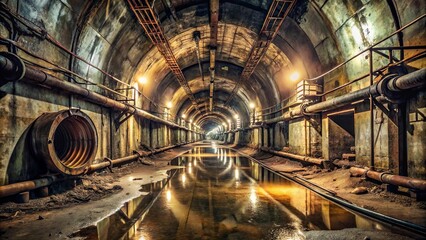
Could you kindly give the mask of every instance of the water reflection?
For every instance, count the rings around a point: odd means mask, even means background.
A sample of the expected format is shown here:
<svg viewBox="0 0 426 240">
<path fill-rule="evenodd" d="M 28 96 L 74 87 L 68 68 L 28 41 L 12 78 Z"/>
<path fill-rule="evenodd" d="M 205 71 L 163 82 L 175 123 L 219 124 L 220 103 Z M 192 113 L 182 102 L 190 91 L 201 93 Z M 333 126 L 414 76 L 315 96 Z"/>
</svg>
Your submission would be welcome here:
<svg viewBox="0 0 426 240">
<path fill-rule="evenodd" d="M 123 239 L 243 239 L 304 239 L 303 230 L 337 230 L 345 228 L 359 228 L 371 230 L 390 230 L 388 226 L 351 213 L 328 201 L 321 198 L 312 192 L 273 173 L 246 158 L 239 156 L 231 150 L 215 147 L 198 147 L 171 162 L 185 166 L 185 168 L 174 170 L 174 176 L 167 182 L 157 183 L 158 187 L 164 187 L 162 193 L 155 189 L 156 185 L 146 186 L 151 194 L 131 201 L 127 204 L 116 214 L 102 221 L 98 225 L 99 239 L 113 239 L 118 236 Z M 147 209 L 146 203 L 156 198 L 157 192 L 158 198 L 147 213 L 141 210 Z"/>
</svg>

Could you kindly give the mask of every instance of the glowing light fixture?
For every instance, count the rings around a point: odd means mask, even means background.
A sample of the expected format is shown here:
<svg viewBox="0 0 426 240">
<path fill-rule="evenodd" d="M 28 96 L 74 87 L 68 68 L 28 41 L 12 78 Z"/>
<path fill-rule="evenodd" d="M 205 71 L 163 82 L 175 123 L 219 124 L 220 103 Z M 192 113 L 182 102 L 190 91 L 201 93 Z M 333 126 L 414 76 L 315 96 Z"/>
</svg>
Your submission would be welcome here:
<svg viewBox="0 0 426 240">
<path fill-rule="evenodd" d="M 295 81 L 299 80 L 300 76 L 299 72 L 296 71 L 290 74 L 290 79 L 291 81 Z"/>
<path fill-rule="evenodd" d="M 253 109 L 255 108 L 255 104 L 254 103 L 250 103 L 249 106 L 252 110 Z"/>
<path fill-rule="evenodd" d="M 147 83 L 147 78 L 144 76 L 142 76 L 138 78 L 138 82 L 143 85 Z"/>
<path fill-rule="evenodd" d="M 239 115 L 237 113 L 234 117 L 235 119 L 239 119 Z"/>
<path fill-rule="evenodd" d="M 226 120 L 229 122 L 227 123 L 231 123 L 231 120 L 230 119 Z"/>
<path fill-rule="evenodd" d="M 181 118 L 182 117 L 184 120 L 186 118 L 186 114 L 182 114 Z"/>
<path fill-rule="evenodd" d="M 168 103 L 167 101 L 166 107 L 170 109 L 172 107 L 172 103 L 170 100 Z"/>
<path fill-rule="evenodd" d="M 169 190 L 167 190 L 166 194 L 166 198 L 169 203 L 171 200 L 171 191 Z"/>
</svg>

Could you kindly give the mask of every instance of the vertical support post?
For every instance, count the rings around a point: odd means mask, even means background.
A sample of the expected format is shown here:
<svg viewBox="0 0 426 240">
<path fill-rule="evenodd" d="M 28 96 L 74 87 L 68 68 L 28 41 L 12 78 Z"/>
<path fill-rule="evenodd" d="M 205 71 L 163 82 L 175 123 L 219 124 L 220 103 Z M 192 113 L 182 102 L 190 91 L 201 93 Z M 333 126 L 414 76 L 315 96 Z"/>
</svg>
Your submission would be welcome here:
<svg viewBox="0 0 426 240">
<path fill-rule="evenodd" d="M 370 93 L 370 103 L 369 101 L 370 107 L 370 156 L 370 169 L 374 169 L 375 163 L 375 158 L 374 160 L 375 155 L 374 146 L 374 100 L 372 95 Z M 374 85 L 373 84 L 373 52 L 371 48 L 370 47 L 369 54 L 369 72 L 370 86 Z"/>
<path fill-rule="evenodd" d="M 408 166 L 407 159 L 408 161 L 407 142 L 407 125 L 408 121 L 407 104 L 406 102 L 398 104 L 398 174 L 402 176 L 408 176 Z"/>
</svg>

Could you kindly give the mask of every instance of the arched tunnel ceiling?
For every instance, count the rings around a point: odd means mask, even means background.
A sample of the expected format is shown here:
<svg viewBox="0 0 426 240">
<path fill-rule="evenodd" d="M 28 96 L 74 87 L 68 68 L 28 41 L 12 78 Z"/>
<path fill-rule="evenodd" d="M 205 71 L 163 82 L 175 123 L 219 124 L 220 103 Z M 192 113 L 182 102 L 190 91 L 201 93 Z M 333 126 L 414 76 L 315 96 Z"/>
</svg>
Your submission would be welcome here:
<svg viewBox="0 0 426 240">
<path fill-rule="evenodd" d="M 271 106 L 286 97 L 294 88 L 295 84 L 288 81 L 288 74 L 294 70 L 299 71 L 303 77 L 314 77 L 353 55 L 353 54 L 394 31 L 397 22 L 402 26 L 423 13 L 425 2 L 410 0 L 403 4 L 389 1 L 347 1 L 298 0 L 299 7 L 292 18 L 287 17 L 274 40 L 249 81 L 243 83 L 237 98 L 246 106 L 250 102 L 255 102 L 257 108 Z M 107 1 L 96 2 L 92 8 L 81 7 L 72 10 L 81 14 L 76 21 L 82 30 L 74 41 L 67 41 L 76 44 L 77 54 L 98 66 L 106 66 L 107 71 L 121 79 L 133 83 L 139 75 L 148 75 L 149 81 L 143 93 L 162 105 L 171 100 L 173 104 L 172 113 L 179 115 L 190 107 L 185 95 L 166 65 L 162 57 L 146 36 L 126 1 L 111 0 L 109 9 L 110 15 L 106 14 Z M 257 1 L 253 0 L 220 0 L 217 58 L 217 63 L 232 69 L 232 74 L 226 73 L 217 67 L 215 87 L 221 92 L 228 94 L 238 80 L 252 46 L 258 34 L 272 0 Z M 209 81 L 208 70 L 208 48 L 210 31 L 209 22 L 209 1 L 172 0 L 168 1 L 157 0 L 154 4 L 166 36 L 169 41 L 186 78 L 194 93 L 204 98 L 206 88 L 200 79 L 195 51 L 195 43 L 192 38 L 193 31 L 197 30 L 201 32 L 200 50 L 205 81 Z M 359 76 L 368 61 L 360 60 L 350 64 L 337 75 L 324 80 L 324 88 L 329 89 L 337 84 Z M 101 82 L 108 85 L 114 85 L 111 81 L 89 67 L 77 62 L 73 69 L 78 73 Z M 418 27 L 405 34 L 403 40 L 409 45 L 425 36 L 424 32 L 418 36 L 412 33 L 422 31 Z M 418 6 L 415 13 L 409 13 L 403 10 L 412 3 Z M 400 45 L 396 36 L 385 43 L 389 45 Z M 390 12 L 393 7 L 399 13 L 398 19 Z M 381 65 L 386 59 L 375 60 L 375 65 Z M 378 16 L 386 16 L 386 20 L 378 22 Z M 215 94 L 215 102 L 220 102 L 221 98 Z M 58 29 L 52 31 L 61 39 Z M 240 111 L 249 108 L 245 106 L 235 110 Z M 343 14 L 336 14 L 334 9 L 338 9 Z"/>
<path fill-rule="evenodd" d="M 282 51 L 272 44 L 263 58 L 258 69 L 254 74 L 250 81 L 242 83 L 243 89 L 250 89 L 252 93 L 259 93 L 268 94 L 270 98 L 266 98 L 266 95 L 260 96 L 262 105 L 265 106 L 271 105 L 276 103 L 284 93 L 280 94 L 273 77 L 284 68 L 291 69 L 291 62 Z M 141 61 L 135 76 L 145 76 L 154 82 L 146 89 L 149 96 L 160 93 L 165 93 L 170 98 L 174 99 L 175 106 L 179 106 L 182 102 L 182 98 L 185 94 L 176 81 L 174 76 L 167 77 L 170 71 L 163 57 L 156 48 L 152 48 Z M 258 35 L 243 27 L 227 24 L 225 29 L 224 24 L 219 24 L 217 60 L 226 63 L 243 67 L 252 48 L 254 40 Z M 198 71 L 195 41 L 193 39 L 193 31 L 201 31 L 200 50 L 201 61 L 207 63 L 209 58 L 208 46 L 210 37 L 210 29 L 208 25 L 190 29 L 170 39 L 171 46 L 181 68 L 184 69 L 195 65 Z M 205 86 L 200 80 L 200 75 L 197 71 L 197 77 L 195 80 L 186 74 L 186 78 L 190 85 L 192 91 L 197 92 L 202 88 L 207 89 L 209 85 Z M 221 86 L 218 82 L 216 85 L 223 88 L 227 91 L 231 92 L 235 84 L 228 84 Z M 250 101 L 256 101 L 256 95 L 251 95 Z M 231 83 L 238 79 L 240 71 L 238 75 L 231 79 Z M 209 81 L 208 72 L 205 72 L 205 81 Z M 220 79 L 222 71 L 218 71 L 216 75 Z M 165 91 L 152 91 L 161 88 Z M 162 95 L 164 103 L 168 100 Z M 243 94 L 247 95 L 247 91 L 243 91 Z M 255 91 L 259 89 L 263 89 L 263 91 Z M 164 89 L 166 87 L 170 89 Z"/>
<path fill-rule="evenodd" d="M 271 1 L 259 2 L 241 1 L 236 4 L 235 2 L 221 1 L 220 15 L 220 21 L 218 25 L 218 46 L 216 56 L 216 62 L 220 61 L 226 69 L 228 65 L 239 66 L 241 70 L 233 71 L 234 78 L 226 78 L 220 68 L 216 67 L 215 87 L 225 92 L 231 92 L 238 80 L 252 48 L 264 19 L 265 15 Z M 196 3 L 183 7 L 176 2 L 175 8 L 179 9 L 177 21 L 167 18 L 161 23 L 164 29 L 179 65 L 184 71 L 187 80 L 192 92 L 197 93 L 204 90 L 208 90 L 209 75 L 208 70 L 210 33 L 208 2 L 194 2 Z M 279 47 L 272 43 L 249 81 L 242 82 L 242 87 L 238 93 L 246 105 L 253 101 L 259 107 L 270 106 L 277 103 L 289 92 L 295 88 L 294 83 L 286 81 L 286 74 L 293 70 L 293 65 L 298 65 L 303 76 L 307 76 L 306 70 L 300 66 L 300 60 L 294 53 L 294 49 L 283 44 Z M 187 99 L 185 92 L 178 84 L 168 68 L 163 57 L 156 48 L 151 48 L 141 60 L 134 75 L 134 80 L 139 76 L 145 76 L 153 82 L 145 87 L 145 93 L 150 97 L 163 103 L 173 101 L 172 113 L 177 114 L 188 109 L 181 109 Z M 197 68 L 196 44 L 193 38 L 193 31 L 201 31 L 200 48 L 200 59 L 203 64 L 204 72 L 204 84 Z M 232 14 L 240 11 L 251 13 L 250 15 L 240 15 Z M 283 51 L 286 47 L 290 49 L 290 59 Z M 184 69 L 192 69 L 193 76 Z"/>
</svg>

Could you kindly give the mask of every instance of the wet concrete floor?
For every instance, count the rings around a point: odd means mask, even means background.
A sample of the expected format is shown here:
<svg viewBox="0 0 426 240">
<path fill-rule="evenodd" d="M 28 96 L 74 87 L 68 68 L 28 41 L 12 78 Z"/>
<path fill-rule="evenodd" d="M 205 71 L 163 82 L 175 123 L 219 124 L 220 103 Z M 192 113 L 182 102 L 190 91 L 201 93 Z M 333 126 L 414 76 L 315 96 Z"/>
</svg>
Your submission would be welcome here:
<svg viewBox="0 0 426 240">
<path fill-rule="evenodd" d="M 391 232 L 403 233 L 403 231 L 352 213 L 324 199 L 307 189 L 280 177 L 247 158 L 241 156 L 234 151 L 214 144 L 207 144 L 196 147 L 186 154 L 173 160 L 172 164 L 185 166 L 185 168 L 169 170 L 170 178 L 156 183 L 145 185 L 141 191 L 150 193 L 129 201 L 114 214 L 97 223 L 96 230 L 98 239 L 307 239 L 322 239 L 326 236 L 337 235 L 339 240 L 343 236 L 348 237 L 344 239 L 410 239 Z M 349 236 L 342 229 L 350 230 Z"/>
</svg>

